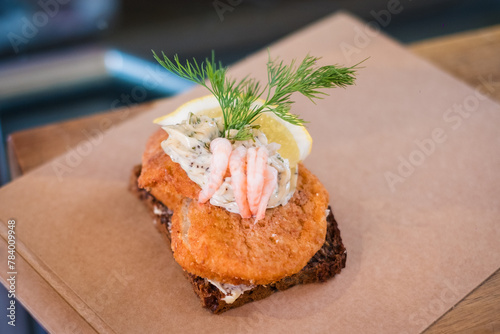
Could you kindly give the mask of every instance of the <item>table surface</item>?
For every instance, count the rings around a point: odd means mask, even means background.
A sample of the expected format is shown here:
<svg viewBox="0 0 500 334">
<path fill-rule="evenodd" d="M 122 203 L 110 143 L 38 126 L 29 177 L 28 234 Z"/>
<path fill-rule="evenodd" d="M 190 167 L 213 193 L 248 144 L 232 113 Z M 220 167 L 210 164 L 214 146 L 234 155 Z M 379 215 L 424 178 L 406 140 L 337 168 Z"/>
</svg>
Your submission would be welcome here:
<svg viewBox="0 0 500 334">
<path fill-rule="evenodd" d="M 481 86 L 491 93 L 492 98 L 500 101 L 500 36 L 500 25 L 487 28 L 419 42 L 408 46 L 411 51 L 474 87 Z M 147 103 L 129 108 L 129 112 L 115 111 L 107 112 L 92 116 L 13 133 L 8 139 L 8 150 L 12 176 L 16 177 L 31 170 L 57 156 L 64 153 L 68 149 L 87 139 L 85 134 L 99 128 L 102 119 L 112 120 L 112 124 L 117 124 L 149 109 Z M 440 333 L 500 333 L 500 268 L 495 273 L 439 319 L 423 333 L 429 334 Z"/>
</svg>

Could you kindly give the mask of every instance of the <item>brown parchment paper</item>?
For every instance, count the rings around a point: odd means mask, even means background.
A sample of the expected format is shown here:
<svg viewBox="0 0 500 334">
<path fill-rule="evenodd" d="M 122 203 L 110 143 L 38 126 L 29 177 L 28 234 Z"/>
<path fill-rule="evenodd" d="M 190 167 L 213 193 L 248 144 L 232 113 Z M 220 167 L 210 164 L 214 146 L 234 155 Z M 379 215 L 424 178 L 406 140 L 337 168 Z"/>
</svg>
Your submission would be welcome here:
<svg viewBox="0 0 500 334">
<path fill-rule="evenodd" d="M 500 106 L 487 98 L 488 91 L 476 91 L 414 56 L 399 45 L 341 12 L 286 38 L 270 47 L 271 54 L 289 60 L 310 54 L 323 56 L 321 63 L 354 64 L 368 57 L 358 74 L 357 86 L 329 91 L 331 95 L 314 105 L 299 96 L 293 110 L 311 122 L 307 125 L 315 143 L 306 164 L 325 184 L 348 251 L 347 266 L 341 274 L 326 283 L 300 286 L 218 316 L 202 309 L 165 243 L 155 229 L 145 207 L 126 190 L 130 170 L 140 159 L 147 137 L 157 128 L 151 121 L 192 98 L 207 94 L 202 88 L 152 104 L 151 111 L 80 144 L 78 150 L 72 151 L 0 189 L 0 233 L 5 240 L 7 219 L 14 217 L 17 222 L 18 257 L 66 302 L 64 312 L 38 313 L 41 322 L 86 321 L 93 330 L 104 333 L 149 333 L 172 332 L 250 333 L 259 332 L 288 333 L 310 332 L 325 333 L 416 333 L 422 331 L 500 267 L 500 175 Z M 239 77 L 250 73 L 265 81 L 266 50 L 239 62 L 230 72 Z M 40 287 L 34 284 L 17 288 L 19 296 L 40 295 Z M 44 301 L 40 299 L 32 303 L 40 307 Z M 1 247 L 1 257 L 6 258 L 5 247 Z M 75 314 L 69 315 L 68 304 Z"/>
</svg>

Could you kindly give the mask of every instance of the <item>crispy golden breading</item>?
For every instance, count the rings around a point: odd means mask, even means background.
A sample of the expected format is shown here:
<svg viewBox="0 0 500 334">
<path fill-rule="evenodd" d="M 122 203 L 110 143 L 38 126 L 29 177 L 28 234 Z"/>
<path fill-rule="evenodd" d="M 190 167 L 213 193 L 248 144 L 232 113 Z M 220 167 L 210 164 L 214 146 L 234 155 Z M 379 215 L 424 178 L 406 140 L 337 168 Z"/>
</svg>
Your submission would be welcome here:
<svg viewBox="0 0 500 334">
<path fill-rule="evenodd" d="M 188 221 L 183 218 L 187 215 L 187 210 L 193 199 L 183 198 L 182 205 L 178 206 L 171 219 L 171 246 L 176 260 L 184 269 L 189 268 L 188 272 L 193 273 L 204 273 L 208 274 L 207 276 L 216 281 L 221 281 L 223 277 L 216 273 L 212 272 L 203 265 L 196 262 L 188 247 L 184 246 L 188 243 L 185 238 L 184 223 Z M 240 284 L 248 283 L 245 281 L 239 281 Z"/>
<path fill-rule="evenodd" d="M 185 200 L 182 209 L 176 210 L 172 220 L 172 247 L 176 261 L 187 271 L 202 277 L 233 284 L 251 283 L 256 284 L 267 284 L 299 272 L 322 246 L 325 240 L 326 228 L 326 220 L 325 211 L 328 206 L 328 193 L 315 176 L 301 165 L 299 171 L 297 190 L 287 205 L 266 210 L 266 218 L 254 224 L 254 218 L 244 219 L 239 215 L 209 204 L 200 204 L 196 201 Z"/>
<path fill-rule="evenodd" d="M 296 192 L 287 205 L 267 210 L 265 218 L 254 224 L 255 218 L 244 219 L 239 215 L 209 204 L 199 204 L 197 200 L 200 188 L 197 184 L 190 180 L 185 171 L 166 154 L 161 147 L 161 142 L 169 137 L 162 128 L 149 138 L 142 160 L 142 171 L 137 184 L 174 211 L 172 219 L 172 247 L 176 261 L 188 272 L 203 277 L 230 284 L 268 284 L 300 271 L 324 243 L 326 231 L 326 220 L 325 211 L 328 206 L 328 193 L 316 177 L 303 166 L 299 164 L 299 174 Z"/>
<path fill-rule="evenodd" d="M 139 187 L 147 190 L 156 198 L 168 207 L 172 209 L 178 204 L 183 197 L 198 198 L 200 187 L 190 179 L 180 165 L 172 161 L 170 157 L 164 152 L 161 146 L 161 142 L 167 139 L 168 135 L 163 129 L 159 129 L 148 140 L 142 160 L 142 171 L 138 181 Z"/>
</svg>

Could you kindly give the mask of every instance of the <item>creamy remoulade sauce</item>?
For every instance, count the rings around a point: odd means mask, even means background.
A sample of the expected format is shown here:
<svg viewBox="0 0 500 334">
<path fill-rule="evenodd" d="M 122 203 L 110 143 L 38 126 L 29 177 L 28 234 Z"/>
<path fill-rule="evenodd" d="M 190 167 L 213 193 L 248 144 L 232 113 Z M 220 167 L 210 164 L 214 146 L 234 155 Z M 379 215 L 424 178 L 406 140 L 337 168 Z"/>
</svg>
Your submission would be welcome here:
<svg viewBox="0 0 500 334">
<path fill-rule="evenodd" d="M 256 286 L 252 285 L 234 285 L 223 283 L 218 282 L 213 280 L 207 280 L 224 294 L 223 300 L 228 304 L 232 304 L 237 299 L 246 291 L 253 289 Z"/>
<path fill-rule="evenodd" d="M 210 142 L 221 135 L 223 130 L 222 119 L 190 114 L 189 118 L 179 124 L 163 126 L 163 128 L 169 135 L 168 139 L 160 143 L 164 151 L 172 160 L 181 166 L 191 180 L 203 188 L 209 178 L 211 157 Z M 268 164 L 278 170 L 278 183 L 268 203 L 267 209 L 286 204 L 290 199 L 295 191 L 298 172 L 298 167 L 290 168 L 288 160 L 281 157 L 278 152 L 280 145 L 276 143 L 269 143 L 265 134 L 257 129 L 253 129 L 253 138 L 245 141 L 232 141 L 233 149 L 239 146 L 252 147 L 265 146 L 268 150 Z M 222 207 L 231 212 L 240 213 L 236 203 L 231 183 L 231 177 L 226 177 L 223 183 L 210 200 L 210 204 Z"/>
</svg>

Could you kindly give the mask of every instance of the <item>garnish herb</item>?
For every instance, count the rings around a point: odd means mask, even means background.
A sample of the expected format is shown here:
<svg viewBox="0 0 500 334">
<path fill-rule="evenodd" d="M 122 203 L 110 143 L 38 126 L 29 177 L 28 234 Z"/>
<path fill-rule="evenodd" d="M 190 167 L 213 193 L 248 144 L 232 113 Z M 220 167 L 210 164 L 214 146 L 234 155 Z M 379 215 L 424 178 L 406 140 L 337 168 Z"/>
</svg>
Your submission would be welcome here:
<svg viewBox="0 0 500 334">
<path fill-rule="evenodd" d="M 180 61 L 178 55 L 173 56 L 173 62 L 162 52 L 163 60 L 153 51 L 154 58 L 167 70 L 183 78 L 204 86 L 217 98 L 222 110 L 224 125 L 223 137 L 229 138 L 229 130 L 238 130 L 230 139 L 235 140 L 246 140 L 252 138 L 252 129 L 258 128 L 258 125 L 251 124 L 264 112 L 271 112 L 287 122 L 296 125 L 303 125 L 305 121 L 289 111 L 293 102 L 290 96 L 297 91 L 308 98 L 314 103 L 314 99 L 321 99 L 323 95 L 328 95 L 318 89 L 338 87 L 344 87 L 354 84 L 358 64 L 351 67 L 340 67 L 336 65 L 330 65 L 318 67 L 316 63 L 320 58 L 307 55 L 297 67 L 294 59 L 288 66 L 277 59 L 272 60 L 270 55 L 267 63 L 268 77 L 267 85 L 263 86 L 253 78 L 245 77 L 238 82 L 227 77 L 227 67 L 222 66 L 221 62 L 216 62 L 213 51 L 211 59 L 207 58 L 200 64 L 193 58 L 192 62 L 187 60 L 184 65 Z M 265 96 L 265 102 L 259 106 L 252 104 L 258 99 Z"/>
</svg>

